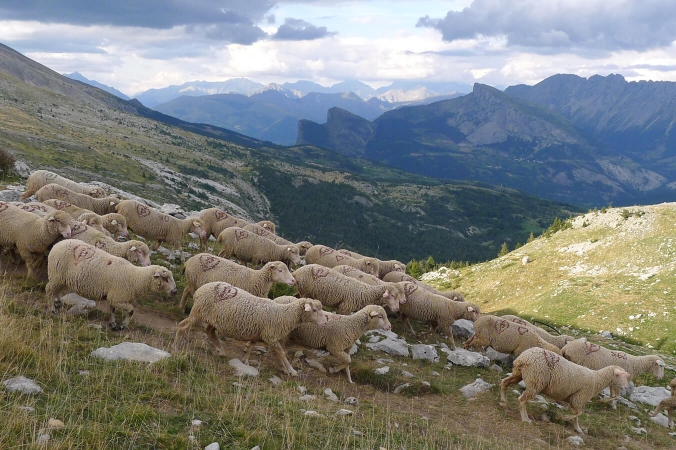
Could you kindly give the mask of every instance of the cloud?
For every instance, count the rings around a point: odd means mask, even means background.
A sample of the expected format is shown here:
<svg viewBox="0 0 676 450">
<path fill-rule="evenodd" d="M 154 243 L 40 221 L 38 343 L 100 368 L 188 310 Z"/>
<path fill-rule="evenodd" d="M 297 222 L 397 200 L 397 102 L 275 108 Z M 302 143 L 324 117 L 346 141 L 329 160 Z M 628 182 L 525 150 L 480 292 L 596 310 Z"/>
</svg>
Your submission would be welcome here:
<svg viewBox="0 0 676 450">
<path fill-rule="evenodd" d="M 326 26 L 318 27 L 310 23 L 300 19 L 290 18 L 286 18 L 284 24 L 279 27 L 277 31 L 271 38 L 275 40 L 292 41 L 299 41 L 314 40 L 336 35 L 338 33 L 332 32 L 328 32 Z"/>
<path fill-rule="evenodd" d="M 538 52 L 566 51 L 570 49 L 594 49 L 606 51 L 631 50 L 643 51 L 653 48 L 669 46 L 676 38 L 676 2 L 668 0 L 655 0 L 647 2 L 632 0 L 609 1 L 603 0 L 474 0 L 471 5 L 460 11 L 449 11 L 445 18 L 420 17 L 416 26 L 435 29 L 441 32 L 443 40 L 448 42 L 485 37 L 506 37 L 509 46 L 525 47 Z"/>
</svg>

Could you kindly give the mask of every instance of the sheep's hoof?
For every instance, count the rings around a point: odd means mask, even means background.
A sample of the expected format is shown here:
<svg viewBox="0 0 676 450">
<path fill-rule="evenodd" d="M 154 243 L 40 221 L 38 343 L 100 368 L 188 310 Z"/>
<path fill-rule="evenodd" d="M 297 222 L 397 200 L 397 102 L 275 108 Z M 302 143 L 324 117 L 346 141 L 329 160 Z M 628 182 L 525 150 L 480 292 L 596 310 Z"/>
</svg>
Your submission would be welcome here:
<svg viewBox="0 0 676 450">
<path fill-rule="evenodd" d="M 110 327 L 112 331 L 122 331 L 124 328 L 124 326 L 117 323 L 111 323 L 113 322 L 109 323 L 109 327 Z"/>
<path fill-rule="evenodd" d="M 298 372 L 296 370 L 292 369 L 291 371 L 287 371 L 287 375 L 292 376 L 298 376 Z"/>
<path fill-rule="evenodd" d="M 504 408 L 508 407 L 507 406 L 507 402 L 500 401 L 499 403 L 501 407 L 502 406 Z"/>
<path fill-rule="evenodd" d="M 333 374 L 339 372 L 339 371 L 334 368 L 336 367 L 329 367 L 328 369 L 329 373 Z"/>
</svg>

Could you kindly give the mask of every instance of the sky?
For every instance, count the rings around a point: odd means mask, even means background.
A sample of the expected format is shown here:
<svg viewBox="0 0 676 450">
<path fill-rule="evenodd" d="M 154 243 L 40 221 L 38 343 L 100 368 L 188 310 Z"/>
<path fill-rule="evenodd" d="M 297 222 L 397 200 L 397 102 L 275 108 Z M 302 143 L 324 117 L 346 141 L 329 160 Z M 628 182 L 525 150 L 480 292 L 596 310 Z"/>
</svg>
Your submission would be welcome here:
<svg viewBox="0 0 676 450">
<path fill-rule="evenodd" d="M 376 88 L 402 79 L 435 82 L 483 83 L 502 88 L 520 83 L 534 84 L 556 73 L 571 73 L 585 77 L 621 73 L 628 81 L 649 80 L 676 81 L 676 3 L 672 0 L 457 0 L 133 0 L 100 1 L 82 0 L 0 0 L 0 42 L 60 73 L 79 72 L 88 78 L 112 86 L 131 96 L 145 91 L 197 80 L 221 81 L 242 76 L 264 84 L 310 80 L 327 86 L 343 80 L 360 80 Z"/>
</svg>

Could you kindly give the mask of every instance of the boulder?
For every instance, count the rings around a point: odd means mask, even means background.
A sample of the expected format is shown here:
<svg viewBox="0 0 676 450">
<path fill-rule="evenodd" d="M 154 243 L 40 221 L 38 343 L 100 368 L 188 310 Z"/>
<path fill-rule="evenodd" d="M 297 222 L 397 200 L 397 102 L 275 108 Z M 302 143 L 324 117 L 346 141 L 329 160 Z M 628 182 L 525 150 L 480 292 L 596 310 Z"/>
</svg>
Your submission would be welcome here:
<svg viewBox="0 0 676 450">
<path fill-rule="evenodd" d="M 633 392 L 630 397 L 631 402 L 636 402 L 645 403 L 654 407 L 657 406 L 660 401 L 671 396 L 671 392 L 663 387 L 639 386 L 634 388 Z"/>
<path fill-rule="evenodd" d="M 105 360 L 112 361 L 120 359 L 147 362 L 152 363 L 171 356 L 168 352 L 149 346 L 143 343 L 124 342 L 108 348 L 102 347 L 93 351 L 89 356 L 101 358 Z"/>
<path fill-rule="evenodd" d="M 411 346 L 411 351 L 413 359 L 419 359 L 426 360 L 432 362 L 439 362 L 439 356 L 437 352 L 433 346 L 424 344 L 417 344 Z"/>
<path fill-rule="evenodd" d="M 482 354 L 458 348 L 454 351 L 448 351 L 447 359 L 450 364 L 469 367 L 488 367 L 490 363 L 490 359 Z"/>
<path fill-rule="evenodd" d="M 459 389 L 464 397 L 468 399 L 475 398 L 479 394 L 490 389 L 494 385 L 486 382 L 478 377 L 474 382 L 467 385 Z"/>
<path fill-rule="evenodd" d="M 235 357 L 228 362 L 230 366 L 234 368 L 235 374 L 237 376 L 249 376 L 258 377 L 259 373 L 258 369 L 257 369 L 244 363 Z"/>
<path fill-rule="evenodd" d="M 460 338 L 465 340 L 470 338 L 474 333 L 474 325 L 471 321 L 464 319 L 459 319 L 454 322 L 452 326 L 452 330 L 454 337 Z"/>
<path fill-rule="evenodd" d="M 38 394 L 42 392 L 42 388 L 34 381 L 23 376 L 20 376 L 5 380 L 3 383 L 7 390 L 11 392 L 19 392 L 25 394 Z"/>
</svg>

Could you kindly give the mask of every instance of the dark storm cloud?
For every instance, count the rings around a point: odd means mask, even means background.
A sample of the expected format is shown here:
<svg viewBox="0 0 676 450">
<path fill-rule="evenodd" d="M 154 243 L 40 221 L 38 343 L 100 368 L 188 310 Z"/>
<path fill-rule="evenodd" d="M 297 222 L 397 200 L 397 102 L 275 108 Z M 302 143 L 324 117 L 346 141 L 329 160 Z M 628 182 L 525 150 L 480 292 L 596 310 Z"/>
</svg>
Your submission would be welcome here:
<svg viewBox="0 0 676 450">
<path fill-rule="evenodd" d="M 272 37 L 273 39 L 278 40 L 294 41 L 313 40 L 335 35 L 335 32 L 328 32 L 326 26 L 318 27 L 310 23 L 300 19 L 290 18 L 286 18 L 284 24 L 279 27 L 277 31 Z"/>
<path fill-rule="evenodd" d="M 525 47 L 532 50 L 547 49 L 546 53 L 576 49 L 592 48 L 605 51 L 624 50 L 634 50 L 641 51 L 670 45 L 676 38 L 676 2 L 669 0 L 652 0 L 648 1 L 628 0 L 615 1 L 597 0 L 474 0 L 470 6 L 460 11 L 449 11 L 444 19 L 421 17 L 416 26 L 436 29 L 442 33 L 443 40 L 451 41 L 481 37 L 506 37 L 509 46 Z"/>
</svg>

